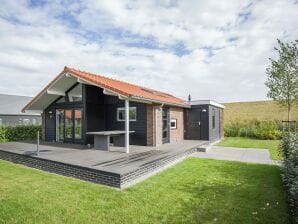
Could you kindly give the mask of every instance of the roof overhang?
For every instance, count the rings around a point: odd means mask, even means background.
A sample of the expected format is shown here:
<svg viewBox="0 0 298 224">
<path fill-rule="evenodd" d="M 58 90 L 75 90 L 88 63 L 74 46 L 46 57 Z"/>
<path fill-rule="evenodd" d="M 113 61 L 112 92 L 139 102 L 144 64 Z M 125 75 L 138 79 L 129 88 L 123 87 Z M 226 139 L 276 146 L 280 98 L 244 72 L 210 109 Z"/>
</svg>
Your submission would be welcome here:
<svg viewBox="0 0 298 224">
<path fill-rule="evenodd" d="M 190 101 L 189 104 L 190 106 L 195 105 L 210 105 L 220 108 L 224 109 L 225 107 L 225 106 L 217 102 L 210 100 L 197 100 L 193 101 Z"/>
<path fill-rule="evenodd" d="M 79 77 L 75 74 L 68 72 L 63 71 L 51 82 L 35 97 L 22 109 L 22 112 L 29 112 L 40 113 L 61 96 L 65 96 L 65 92 L 77 83 L 87 84 L 99 87 L 103 89 L 103 93 L 107 95 L 117 96 L 120 99 L 125 100 L 127 99 L 131 101 L 140 102 L 148 104 L 156 103 L 157 104 L 161 104 L 187 108 L 191 107 L 187 104 L 179 104 L 171 103 L 155 100 L 154 100 L 132 95 L 128 96 L 114 90 L 115 89 L 110 89 Z"/>
</svg>

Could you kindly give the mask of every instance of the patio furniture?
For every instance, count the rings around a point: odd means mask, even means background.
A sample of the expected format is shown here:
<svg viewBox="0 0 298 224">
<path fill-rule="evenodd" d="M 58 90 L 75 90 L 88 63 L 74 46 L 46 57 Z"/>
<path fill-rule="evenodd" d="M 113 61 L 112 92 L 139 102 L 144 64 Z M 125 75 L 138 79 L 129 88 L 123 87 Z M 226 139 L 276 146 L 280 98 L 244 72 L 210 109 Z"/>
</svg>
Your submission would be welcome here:
<svg viewBox="0 0 298 224">
<path fill-rule="evenodd" d="M 94 149 L 103 150 L 109 151 L 110 141 L 110 137 L 113 137 L 113 144 L 116 146 L 125 147 L 125 131 L 120 130 L 117 130 L 113 131 L 108 131 L 90 132 L 85 133 L 89 135 L 94 135 Z M 136 131 L 129 131 L 129 133 L 133 133 Z"/>
</svg>

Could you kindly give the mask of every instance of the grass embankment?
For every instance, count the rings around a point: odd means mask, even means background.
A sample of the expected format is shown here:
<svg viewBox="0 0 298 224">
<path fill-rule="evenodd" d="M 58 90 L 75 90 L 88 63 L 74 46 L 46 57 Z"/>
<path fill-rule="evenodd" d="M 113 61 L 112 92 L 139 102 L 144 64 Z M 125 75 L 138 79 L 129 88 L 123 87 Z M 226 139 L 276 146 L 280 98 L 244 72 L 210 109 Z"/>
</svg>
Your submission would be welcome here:
<svg viewBox="0 0 298 224">
<path fill-rule="evenodd" d="M 45 172 L 32 169 L 0 160 L 0 223 L 106 223 L 225 223 L 229 224 L 250 223 L 287 224 L 289 218 L 284 191 L 280 177 L 280 168 L 276 166 L 249 164 L 237 162 L 190 158 L 185 161 L 128 189 L 122 191 Z"/>
<path fill-rule="evenodd" d="M 279 151 L 279 148 L 280 140 L 262 140 L 254 139 L 239 137 L 225 137 L 221 142 L 216 145 L 220 146 L 229 147 L 249 148 L 257 148 L 268 149 L 273 160 L 282 160 L 282 157 Z"/>
<path fill-rule="evenodd" d="M 240 102 L 228 103 L 224 103 L 225 107 L 224 114 L 224 123 L 237 122 L 242 122 L 251 120 L 268 121 L 272 121 L 276 120 L 278 121 L 287 120 L 287 111 L 286 107 L 282 107 L 278 104 L 273 101 L 255 101 L 251 102 Z M 298 105 L 292 108 L 292 116 L 293 120 L 298 120 Z"/>
</svg>

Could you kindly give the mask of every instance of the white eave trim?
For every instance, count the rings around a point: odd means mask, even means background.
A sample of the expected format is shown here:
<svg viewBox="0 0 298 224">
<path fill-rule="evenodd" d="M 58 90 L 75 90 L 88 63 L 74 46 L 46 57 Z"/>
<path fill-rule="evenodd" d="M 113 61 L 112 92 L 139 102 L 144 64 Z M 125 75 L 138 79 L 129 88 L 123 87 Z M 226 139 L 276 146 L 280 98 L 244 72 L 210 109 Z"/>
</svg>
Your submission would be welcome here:
<svg viewBox="0 0 298 224">
<path fill-rule="evenodd" d="M 211 105 L 219 108 L 223 108 L 224 110 L 225 106 L 217 102 L 210 100 L 197 100 L 189 102 L 189 105 Z"/>
<path fill-rule="evenodd" d="M 25 110 L 23 115 L 41 115 L 43 111 L 41 110 Z"/>
<path fill-rule="evenodd" d="M 143 101 L 145 103 L 156 103 L 164 105 L 176 106 L 179 107 L 190 108 L 190 106 L 186 104 L 184 105 L 172 103 L 169 103 L 165 101 L 154 100 L 152 99 L 148 99 L 137 96 L 132 96 L 131 98 L 133 102 L 134 99 L 142 102 Z"/>
<path fill-rule="evenodd" d="M 47 94 L 52 95 L 65 96 L 65 92 L 57 90 L 53 90 L 49 89 L 47 90 Z"/>
</svg>

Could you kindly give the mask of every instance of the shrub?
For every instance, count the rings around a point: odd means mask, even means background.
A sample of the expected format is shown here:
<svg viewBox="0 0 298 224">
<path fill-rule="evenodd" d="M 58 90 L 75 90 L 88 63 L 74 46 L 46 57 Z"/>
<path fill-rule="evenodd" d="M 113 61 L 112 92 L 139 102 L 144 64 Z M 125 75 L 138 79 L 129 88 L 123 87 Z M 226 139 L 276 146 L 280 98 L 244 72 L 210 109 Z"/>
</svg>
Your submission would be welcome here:
<svg viewBox="0 0 298 224">
<path fill-rule="evenodd" d="M 6 142 L 7 140 L 6 136 L 7 134 L 7 129 L 2 126 L 0 126 L 0 142 Z"/>
<path fill-rule="evenodd" d="M 283 137 L 281 147 L 281 151 L 284 157 L 284 161 L 282 169 L 282 178 L 287 190 L 289 202 L 291 210 L 293 217 L 293 223 L 298 223 L 298 168 L 298 134 L 290 133 L 291 134 L 287 134 Z"/>
<path fill-rule="evenodd" d="M 253 120 L 255 121 L 239 122 L 234 122 L 226 124 L 225 125 L 224 129 L 224 133 L 226 137 L 246 137 L 260 139 L 266 139 L 271 140 L 280 139 L 282 136 L 282 126 L 280 122 L 274 121 L 263 121 Z"/>
<path fill-rule="evenodd" d="M 37 130 L 38 132 L 39 130 L 41 134 L 41 126 L 35 125 L 19 125 L 17 126 L 0 126 L 0 142 L 12 141 L 25 140 L 29 140 L 36 139 Z"/>
</svg>

